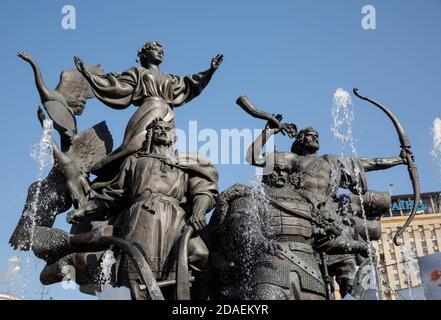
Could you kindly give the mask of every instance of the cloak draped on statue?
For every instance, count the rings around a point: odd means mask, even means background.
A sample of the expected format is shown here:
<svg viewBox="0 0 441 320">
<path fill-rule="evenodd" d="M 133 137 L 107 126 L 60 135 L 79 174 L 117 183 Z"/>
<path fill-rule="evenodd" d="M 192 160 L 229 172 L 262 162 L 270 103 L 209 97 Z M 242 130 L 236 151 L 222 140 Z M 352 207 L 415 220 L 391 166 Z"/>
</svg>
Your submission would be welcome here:
<svg viewBox="0 0 441 320">
<path fill-rule="evenodd" d="M 205 159 L 192 154 L 181 154 L 175 159 L 170 159 L 156 154 L 139 152 L 126 158 L 117 177 L 107 186 L 94 196 L 94 201 L 98 201 L 109 210 L 115 212 L 118 216 L 115 224 L 120 230 L 119 236 L 133 244 L 141 250 L 157 279 L 161 277 L 164 271 L 166 275 L 173 269 L 173 265 L 165 266 L 172 257 L 170 253 L 184 226 L 191 212 L 191 206 L 196 196 L 204 195 L 210 198 L 210 207 L 213 207 L 218 193 L 218 174 L 214 166 Z M 132 268 L 130 262 L 126 261 L 130 279 L 139 277 L 137 271 Z"/>
<path fill-rule="evenodd" d="M 159 118 L 174 123 L 174 115 L 173 108 L 183 105 L 199 95 L 209 82 L 214 72 L 212 69 L 185 77 L 180 77 L 172 74 L 162 73 L 156 69 L 147 69 L 143 67 L 133 67 L 119 75 L 110 74 L 104 75 L 90 74 L 87 78 L 96 97 L 109 107 L 116 109 L 124 109 L 133 104 L 139 108 L 131 117 L 126 128 L 122 145 L 116 149 L 100 162 L 94 166 L 93 172 L 99 172 L 106 166 L 112 163 L 112 166 L 118 168 L 125 157 L 141 149 L 146 133 L 146 128 L 154 119 Z"/>
</svg>

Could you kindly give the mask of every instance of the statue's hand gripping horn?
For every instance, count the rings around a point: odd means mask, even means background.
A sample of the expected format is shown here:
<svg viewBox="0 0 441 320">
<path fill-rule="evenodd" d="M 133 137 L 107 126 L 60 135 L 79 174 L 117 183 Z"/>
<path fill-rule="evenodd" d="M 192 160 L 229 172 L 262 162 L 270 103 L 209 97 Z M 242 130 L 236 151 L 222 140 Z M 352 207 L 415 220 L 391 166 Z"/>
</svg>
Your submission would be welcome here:
<svg viewBox="0 0 441 320">
<path fill-rule="evenodd" d="M 278 118 L 273 114 L 268 113 L 260 110 L 255 106 L 247 96 L 244 95 L 237 98 L 236 103 L 238 105 L 247 113 L 253 117 L 259 119 L 266 120 L 273 128 L 282 129 L 281 131 L 283 135 L 287 134 L 290 138 L 294 138 L 297 134 L 297 129 L 296 125 L 291 123 L 289 124 L 281 124 L 282 115 L 277 115 L 281 118 Z"/>
<path fill-rule="evenodd" d="M 395 128 L 399 138 L 400 142 L 400 146 L 402 150 L 406 154 L 406 159 L 409 175 L 412 183 L 414 194 L 414 204 L 411 212 L 407 220 L 403 226 L 397 231 L 394 237 L 394 241 L 395 245 L 399 246 L 398 238 L 410 224 L 415 216 L 420 200 L 420 185 L 417 167 L 414 162 L 413 155 L 411 151 L 411 146 L 409 140 L 397 118 L 393 114 L 393 113 L 384 106 L 373 100 L 367 97 L 362 96 L 358 93 L 358 89 L 354 87 L 353 91 L 356 96 L 361 99 L 367 101 L 371 103 L 382 110 L 389 117 L 393 124 Z"/>
</svg>

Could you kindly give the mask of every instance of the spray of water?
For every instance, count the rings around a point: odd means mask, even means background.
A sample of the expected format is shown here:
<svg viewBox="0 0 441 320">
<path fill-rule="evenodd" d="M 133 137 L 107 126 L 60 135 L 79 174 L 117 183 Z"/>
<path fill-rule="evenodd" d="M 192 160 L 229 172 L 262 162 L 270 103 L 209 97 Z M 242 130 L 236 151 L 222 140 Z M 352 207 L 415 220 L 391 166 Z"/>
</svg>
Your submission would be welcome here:
<svg viewBox="0 0 441 320">
<path fill-rule="evenodd" d="M 53 166 L 53 153 L 51 139 L 52 141 L 53 124 L 52 120 L 46 118 L 43 122 L 43 131 L 41 136 L 38 142 L 32 146 L 31 152 L 31 156 L 37 161 L 39 165 L 39 169 L 38 178 L 43 179 L 44 170 L 49 166 Z"/>
<path fill-rule="evenodd" d="M 100 264 L 101 272 L 99 276 L 100 290 L 99 292 L 96 292 L 97 300 L 130 300 L 131 298 L 129 289 L 125 287 L 118 287 L 116 288 L 111 285 L 112 275 L 112 268 L 116 261 L 113 251 L 109 249 L 104 252 L 102 260 Z"/>
<path fill-rule="evenodd" d="M 415 253 L 407 247 L 406 246 L 402 244 L 400 248 L 402 252 L 403 260 L 403 269 L 406 276 L 406 278 L 408 286 L 409 295 L 410 299 L 413 299 L 412 286 L 412 276 L 414 276 L 421 273 L 420 272 L 417 257 Z"/>
<path fill-rule="evenodd" d="M 111 281 L 112 267 L 116 262 L 116 260 L 114 256 L 113 251 L 109 249 L 104 252 L 102 260 L 100 264 L 101 270 L 100 278 L 100 282 L 101 286 L 108 284 L 110 284 Z"/>
<path fill-rule="evenodd" d="M 269 205 L 264 186 L 261 181 L 262 177 L 254 175 L 251 181 L 252 192 L 251 193 L 251 197 L 253 205 L 249 210 L 258 213 L 258 217 L 263 235 L 269 240 L 274 240 L 275 236 L 270 223 L 270 216 Z"/>
<path fill-rule="evenodd" d="M 432 150 L 430 153 L 434 160 L 437 164 L 441 171 L 441 120 L 440 118 L 436 118 L 433 122 L 432 135 L 433 139 L 433 143 Z"/>
<path fill-rule="evenodd" d="M 352 124 L 354 117 L 352 105 L 352 101 L 349 93 L 341 88 L 338 88 L 334 94 L 333 105 L 332 110 L 333 123 L 331 127 L 331 130 L 335 138 L 340 140 L 344 143 L 343 148 L 347 147 L 347 144 L 353 141 L 352 128 Z"/>
<path fill-rule="evenodd" d="M 239 265 L 240 274 L 238 278 L 240 282 L 240 295 L 242 299 L 253 299 L 256 285 L 255 280 L 255 269 L 261 258 L 262 251 L 261 244 L 261 238 L 256 235 L 262 234 L 268 241 L 274 240 L 274 236 L 270 226 L 268 204 L 264 187 L 261 182 L 261 176 L 256 174 L 251 179 L 251 187 L 249 197 L 250 198 L 249 205 L 241 216 L 240 223 L 236 224 L 235 236 L 236 237 L 238 251 L 237 262 Z"/>
<path fill-rule="evenodd" d="M 31 241 L 32 243 L 35 226 L 36 216 L 38 210 L 38 206 L 42 204 L 39 202 L 41 191 L 43 177 L 44 179 L 45 172 L 48 167 L 53 165 L 53 156 L 52 143 L 51 143 L 53 128 L 53 124 L 51 120 L 45 119 L 43 123 L 43 131 L 41 136 L 38 142 L 32 146 L 31 151 L 31 156 L 39 165 L 38 173 L 37 178 L 37 187 L 36 185 L 34 200 L 30 204 L 30 210 L 26 212 L 31 222 L 30 228 L 29 232 Z"/>
<path fill-rule="evenodd" d="M 106 284 L 102 286 L 101 291 L 96 293 L 97 299 L 100 300 L 131 300 L 130 290 L 126 287 L 114 287 L 110 284 Z"/>
<path fill-rule="evenodd" d="M 53 122 L 49 119 L 45 119 L 43 122 L 43 130 L 38 142 L 31 147 L 31 157 L 37 162 L 39 166 L 37 178 L 37 185 L 34 200 L 30 205 L 30 210 L 28 213 L 31 223 L 29 232 L 31 241 L 31 246 L 34 236 L 34 231 L 36 223 L 36 215 L 38 211 L 38 206 L 43 204 L 39 203 L 42 185 L 41 187 L 42 181 L 48 168 L 52 166 L 54 162 L 53 157 L 52 142 L 51 144 L 53 129 Z M 30 270 L 31 260 L 34 260 L 34 268 L 36 269 L 39 263 L 29 252 L 27 255 L 25 271 L 26 279 L 23 283 L 23 290 L 22 295 L 24 299 L 26 290 L 27 280 Z"/>
<path fill-rule="evenodd" d="M 350 168 L 349 164 L 350 158 L 347 153 L 348 149 L 353 156 L 357 157 L 357 154 L 352 133 L 352 124 L 354 117 L 352 102 L 349 93 L 341 89 L 337 89 L 334 95 L 334 101 L 332 111 L 334 121 L 331 129 L 335 137 L 343 142 L 342 162 L 344 166 Z M 407 280 L 409 288 L 409 294 L 412 300 L 412 275 L 419 274 L 419 270 L 415 253 L 403 245 L 401 245 L 401 249 L 404 263 L 403 267 Z M 433 121 L 433 149 L 431 153 L 441 168 L 441 119 L 438 118 Z M 369 259 L 374 267 L 374 257 L 366 223 L 366 216 L 363 204 L 363 198 L 360 196 L 362 215 L 365 222 L 365 230 L 367 239 L 369 246 Z M 375 282 L 378 274 L 376 268 L 372 267 L 369 281 L 363 281 L 366 283 L 373 283 L 377 292 L 377 299 L 379 299 L 379 286 Z M 359 194 L 361 194 L 361 186 L 359 181 L 358 166 L 354 166 L 356 179 L 356 188 Z M 365 288 L 373 288 L 370 285 Z"/>
<path fill-rule="evenodd" d="M 51 143 L 53 128 L 53 124 L 51 120 L 47 119 L 43 121 L 43 131 L 37 143 L 32 146 L 30 155 L 38 164 L 38 169 L 37 180 L 35 184 L 35 192 L 33 200 L 29 205 L 28 209 L 24 214 L 29 220 L 28 231 L 32 243 L 38 207 L 45 204 L 41 202 L 42 182 L 48 168 L 53 165 L 52 143 Z M 39 261 L 28 252 L 23 255 L 25 255 L 24 263 L 20 256 L 13 256 L 8 259 L 8 271 L 0 276 L 0 283 L 6 287 L 8 292 L 17 296 L 23 299 L 25 298 L 28 281 L 29 276 L 31 272 L 31 264 L 33 260 L 35 271 L 39 266 Z M 44 298 L 45 292 L 44 288 L 40 291 L 42 300 Z M 44 195 L 45 197 L 50 195 Z"/>
<path fill-rule="evenodd" d="M 8 258 L 8 265 L 7 270 L 0 273 L 0 282 L 6 289 L 5 293 L 9 295 L 17 295 L 17 292 L 15 292 L 14 287 L 14 283 L 23 279 L 19 279 L 22 275 L 21 270 L 22 272 L 22 267 L 20 263 L 20 259 L 19 256 L 12 256 Z"/>
<path fill-rule="evenodd" d="M 352 100 L 350 94 L 341 88 L 338 88 L 334 94 L 332 110 L 333 124 L 332 122 L 331 130 L 335 138 L 342 142 L 341 162 L 344 170 L 354 173 L 355 179 L 355 188 L 360 198 L 361 210 L 368 247 L 368 253 L 369 263 L 371 266 L 369 274 L 369 281 L 363 281 L 365 289 L 375 289 L 376 291 L 377 300 L 380 300 L 379 284 L 377 283 L 378 276 L 374 261 L 375 261 L 371 242 L 369 237 L 366 213 L 364 209 L 362 193 L 362 187 L 360 179 L 360 171 L 358 166 L 353 164 L 352 157 L 358 157 L 353 136 L 352 124 L 354 120 L 354 114 Z"/>
<path fill-rule="evenodd" d="M 242 291 L 241 296 L 245 299 L 252 299 L 255 286 L 254 271 L 255 270 L 257 257 L 256 252 L 256 248 L 257 244 L 253 241 L 254 223 L 260 218 L 261 204 L 265 194 L 262 194 L 261 184 L 258 176 L 253 176 L 251 181 L 252 189 L 252 206 L 246 212 L 246 217 L 243 217 L 242 222 L 241 246 L 240 247 L 241 255 L 240 253 L 241 277 L 241 289 Z"/>
<path fill-rule="evenodd" d="M 49 119 L 45 119 L 43 122 L 43 130 L 38 142 L 32 146 L 30 155 L 39 165 L 37 177 L 37 182 L 34 199 L 30 204 L 30 210 L 26 213 L 31 222 L 29 229 L 29 233 L 32 246 L 32 241 L 34 237 L 34 231 L 36 223 L 37 214 L 39 205 L 44 205 L 38 202 L 41 196 L 42 182 L 47 171 L 47 169 L 53 165 L 52 137 L 53 127 L 53 122 Z M 30 272 L 30 266 L 33 259 L 34 263 L 34 268 L 37 269 L 39 264 L 36 258 L 32 256 L 30 252 L 27 253 L 25 268 L 22 268 L 24 281 L 22 283 L 22 291 L 21 295 L 23 299 L 26 293 L 26 289 Z"/>
</svg>

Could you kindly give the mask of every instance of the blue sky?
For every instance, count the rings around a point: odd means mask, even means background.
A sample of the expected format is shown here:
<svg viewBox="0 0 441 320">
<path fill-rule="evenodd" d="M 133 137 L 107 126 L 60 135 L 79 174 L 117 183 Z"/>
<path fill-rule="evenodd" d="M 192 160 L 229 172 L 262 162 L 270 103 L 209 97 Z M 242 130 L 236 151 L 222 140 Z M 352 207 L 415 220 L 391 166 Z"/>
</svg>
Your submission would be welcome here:
<svg viewBox="0 0 441 320">
<path fill-rule="evenodd" d="M 438 94 L 441 90 L 441 0 L 414 1 L 358 1 L 318 1 L 189 1 L 71 1 L 1 1 L 0 6 L 0 34 L 2 41 L 0 90 L 3 104 L 0 120 L 0 143 L 2 147 L 0 197 L 2 223 L 0 229 L 0 272 L 7 270 L 7 258 L 17 254 L 10 248 L 7 241 L 21 213 L 28 187 L 38 174 L 38 165 L 30 156 L 30 146 L 38 141 L 41 130 L 35 116 L 36 106 L 40 104 L 29 65 L 16 57 L 16 51 L 26 51 L 38 61 L 48 85 L 55 88 L 61 70 L 73 68 L 73 55 L 81 56 L 87 63 L 100 63 L 106 71 L 122 71 L 136 64 L 136 51 L 148 40 L 158 40 L 164 45 L 165 59 L 161 67 L 162 71 L 184 75 L 208 69 L 212 57 L 221 51 L 225 56 L 224 62 L 200 97 L 175 111 L 177 126 L 187 131 L 189 121 L 197 120 L 199 128 L 225 129 L 262 128 L 262 121 L 250 118 L 234 104 L 239 95 L 246 94 L 265 111 L 284 114 L 286 121 L 296 123 L 298 127 L 313 126 L 320 131 L 321 153 L 340 153 L 342 144 L 335 140 L 330 130 L 332 98 L 336 89 L 341 87 L 349 91 L 357 85 L 361 92 L 387 105 L 397 116 L 408 134 L 414 150 L 424 192 L 441 190 L 440 169 L 429 154 L 432 147 L 430 128 L 434 119 L 441 116 Z M 395 155 L 399 153 L 399 143 L 391 123 L 379 110 L 354 98 L 355 108 L 354 134 L 358 154 L 370 157 Z M 134 106 L 122 111 L 109 109 L 96 100 L 91 100 L 78 122 L 80 131 L 106 119 L 115 141 L 115 146 L 120 144 L 127 120 L 134 111 Z M 406 168 L 398 167 L 390 170 L 368 174 L 370 189 L 386 191 L 392 182 L 395 194 L 412 192 Z M 221 191 L 236 182 L 248 182 L 254 169 L 246 165 L 218 165 Z M 74 5 L 77 16 L 77 30 L 65 30 L 61 27 L 62 7 L 67 4 Z M 377 13 L 377 30 L 363 30 L 361 8 L 367 4 L 374 5 Z M 73 290 L 63 290 L 60 285 L 53 285 L 45 298 L 66 299 L 85 299 L 89 298 Z M 30 265 L 27 298 L 38 299 L 38 274 L 43 265 Z M 291 141 L 283 136 L 275 138 L 278 150 L 288 149 Z M 56 224 L 59 228 L 67 228 L 62 214 Z"/>
</svg>

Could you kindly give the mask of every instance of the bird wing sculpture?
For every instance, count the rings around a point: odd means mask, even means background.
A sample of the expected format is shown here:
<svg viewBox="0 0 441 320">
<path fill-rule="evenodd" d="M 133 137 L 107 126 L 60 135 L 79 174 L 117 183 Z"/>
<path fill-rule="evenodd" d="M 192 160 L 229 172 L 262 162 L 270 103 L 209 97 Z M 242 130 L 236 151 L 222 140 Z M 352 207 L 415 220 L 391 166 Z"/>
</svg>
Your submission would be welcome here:
<svg viewBox="0 0 441 320">
<path fill-rule="evenodd" d="M 35 83 L 45 110 L 54 123 L 54 128 L 59 132 L 61 139 L 61 147 L 63 151 L 67 151 L 70 145 L 70 140 L 73 135 L 77 133 L 77 126 L 75 116 L 80 115 L 85 108 L 86 100 L 95 97 L 88 82 L 79 71 L 75 69 L 65 70 L 60 73 L 60 80 L 57 86 L 54 90 L 49 89 L 44 82 L 42 74 L 38 64 L 35 59 L 25 52 L 19 52 L 18 56 L 22 59 L 30 64 L 33 70 L 35 79 Z M 91 72 L 97 74 L 105 74 L 100 65 L 89 65 L 86 69 Z"/>
<path fill-rule="evenodd" d="M 77 100 L 82 98 L 89 99 L 95 97 L 94 93 L 93 93 L 89 83 L 80 72 L 76 69 L 72 69 L 70 70 L 64 70 L 60 75 L 60 81 L 55 90 L 60 93 L 65 97 L 72 96 Z M 91 73 L 103 75 L 105 71 L 97 64 L 95 65 L 91 65 L 86 68 Z"/>
<path fill-rule="evenodd" d="M 81 134 L 74 136 L 71 147 L 67 154 L 74 158 L 76 158 L 79 162 L 82 173 L 89 173 L 94 165 L 101 160 L 111 152 L 113 147 L 113 140 L 110 132 L 105 122 L 104 121 L 91 128 L 82 132 Z"/>
<path fill-rule="evenodd" d="M 107 155 L 113 147 L 113 140 L 105 122 L 100 123 L 78 135 L 75 115 L 80 115 L 85 106 L 86 100 L 94 96 L 86 79 L 75 69 L 63 71 L 60 76 L 60 82 L 54 90 L 50 90 L 45 84 L 38 64 L 30 55 L 24 52 L 19 52 L 18 56 L 30 64 L 33 70 L 37 89 L 45 109 L 54 124 L 54 128 L 59 132 L 61 140 L 61 151 L 55 142 L 53 150 L 57 163 L 46 178 L 40 181 L 36 181 L 29 187 L 27 199 L 19 221 L 9 241 L 14 249 L 29 250 L 33 240 L 33 231 L 36 226 L 52 227 L 57 215 L 69 209 L 73 203 L 76 207 L 85 200 L 90 189 L 87 177 L 91 165 Z M 87 67 L 89 71 L 98 74 L 105 74 L 98 64 Z M 41 124 L 45 117 L 44 112 L 39 108 L 37 112 Z M 73 149 L 68 153 L 64 153 L 70 149 L 72 143 L 75 139 Z"/>
<path fill-rule="evenodd" d="M 54 128 L 58 131 L 61 137 L 62 141 L 62 148 L 65 152 L 70 145 L 71 141 L 70 140 L 77 132 L 77 125 L 76 118 L 62 102 L 55 100 L 49 100 L 44 103 L 44 108 L 49 116 L 53 123 Z M 64 140 L 66 140 L 66 148 L 64 148 Z"/>
<path fill-rule="evenodd" d="M 66 145 L 69 145 L 69 138 L 72 138 L 77 132 L 77 125 L 75 116 L 80 115 L 85 108 L 86 100 L 95 97 L 88 82 L 76 69 L 61 71 L 59 83 L 53 92 L 53 98 L 44 102 L 44 107 L 50 118 L 53 120 L 55 129 L 59 132 L 62 140 L 62 150 L 66 152 L 67 148 Z M 104 72 L 99 65 L 92 65 L 87 68 L 90 72 L 98 74 L 104 74 Z"/>
<path fill-rule="evenodd" d="M 89 182 L 87 177 L 94 165 L 108 155 L 112 151 L 113 143 L 112 137 L 105 122 L 104 121 L 91 128 L 86 130 L 79 134 L 73 136 L 71 148 L 66 152 L 61 152 L 54 142 L 54 155 L 60 168 L 64 175 L 67 181 L 67 187 L 69 190 L 74 206 L 79 207 L 87 201 L 90 190 Z"/>
<path fill-rule="evenodd" d="M 86 202 L 90 191 L 89 182 L 87 177 L 91 167 L 111 152 L 113 145 L 113 140 L 111 135 L 105 122 L 101 122 L 93 127 L 77 135 L 74 135 L 72 145 L 68 152 L 62 152 L 53 140 L 53 152 L 56 160 L 56 164 L 46 178 L 40 181 L 34 182 L 29 189 L 27 199 L 20 219 L 9 241 L 14 249 L 29 250 L 33 239 L 33 229 L 37 226 L 52 227 L 55 221 L 57 215 L 68 210 L 72 204 L 76 207 L 80 206 Z"/>
</svg>

